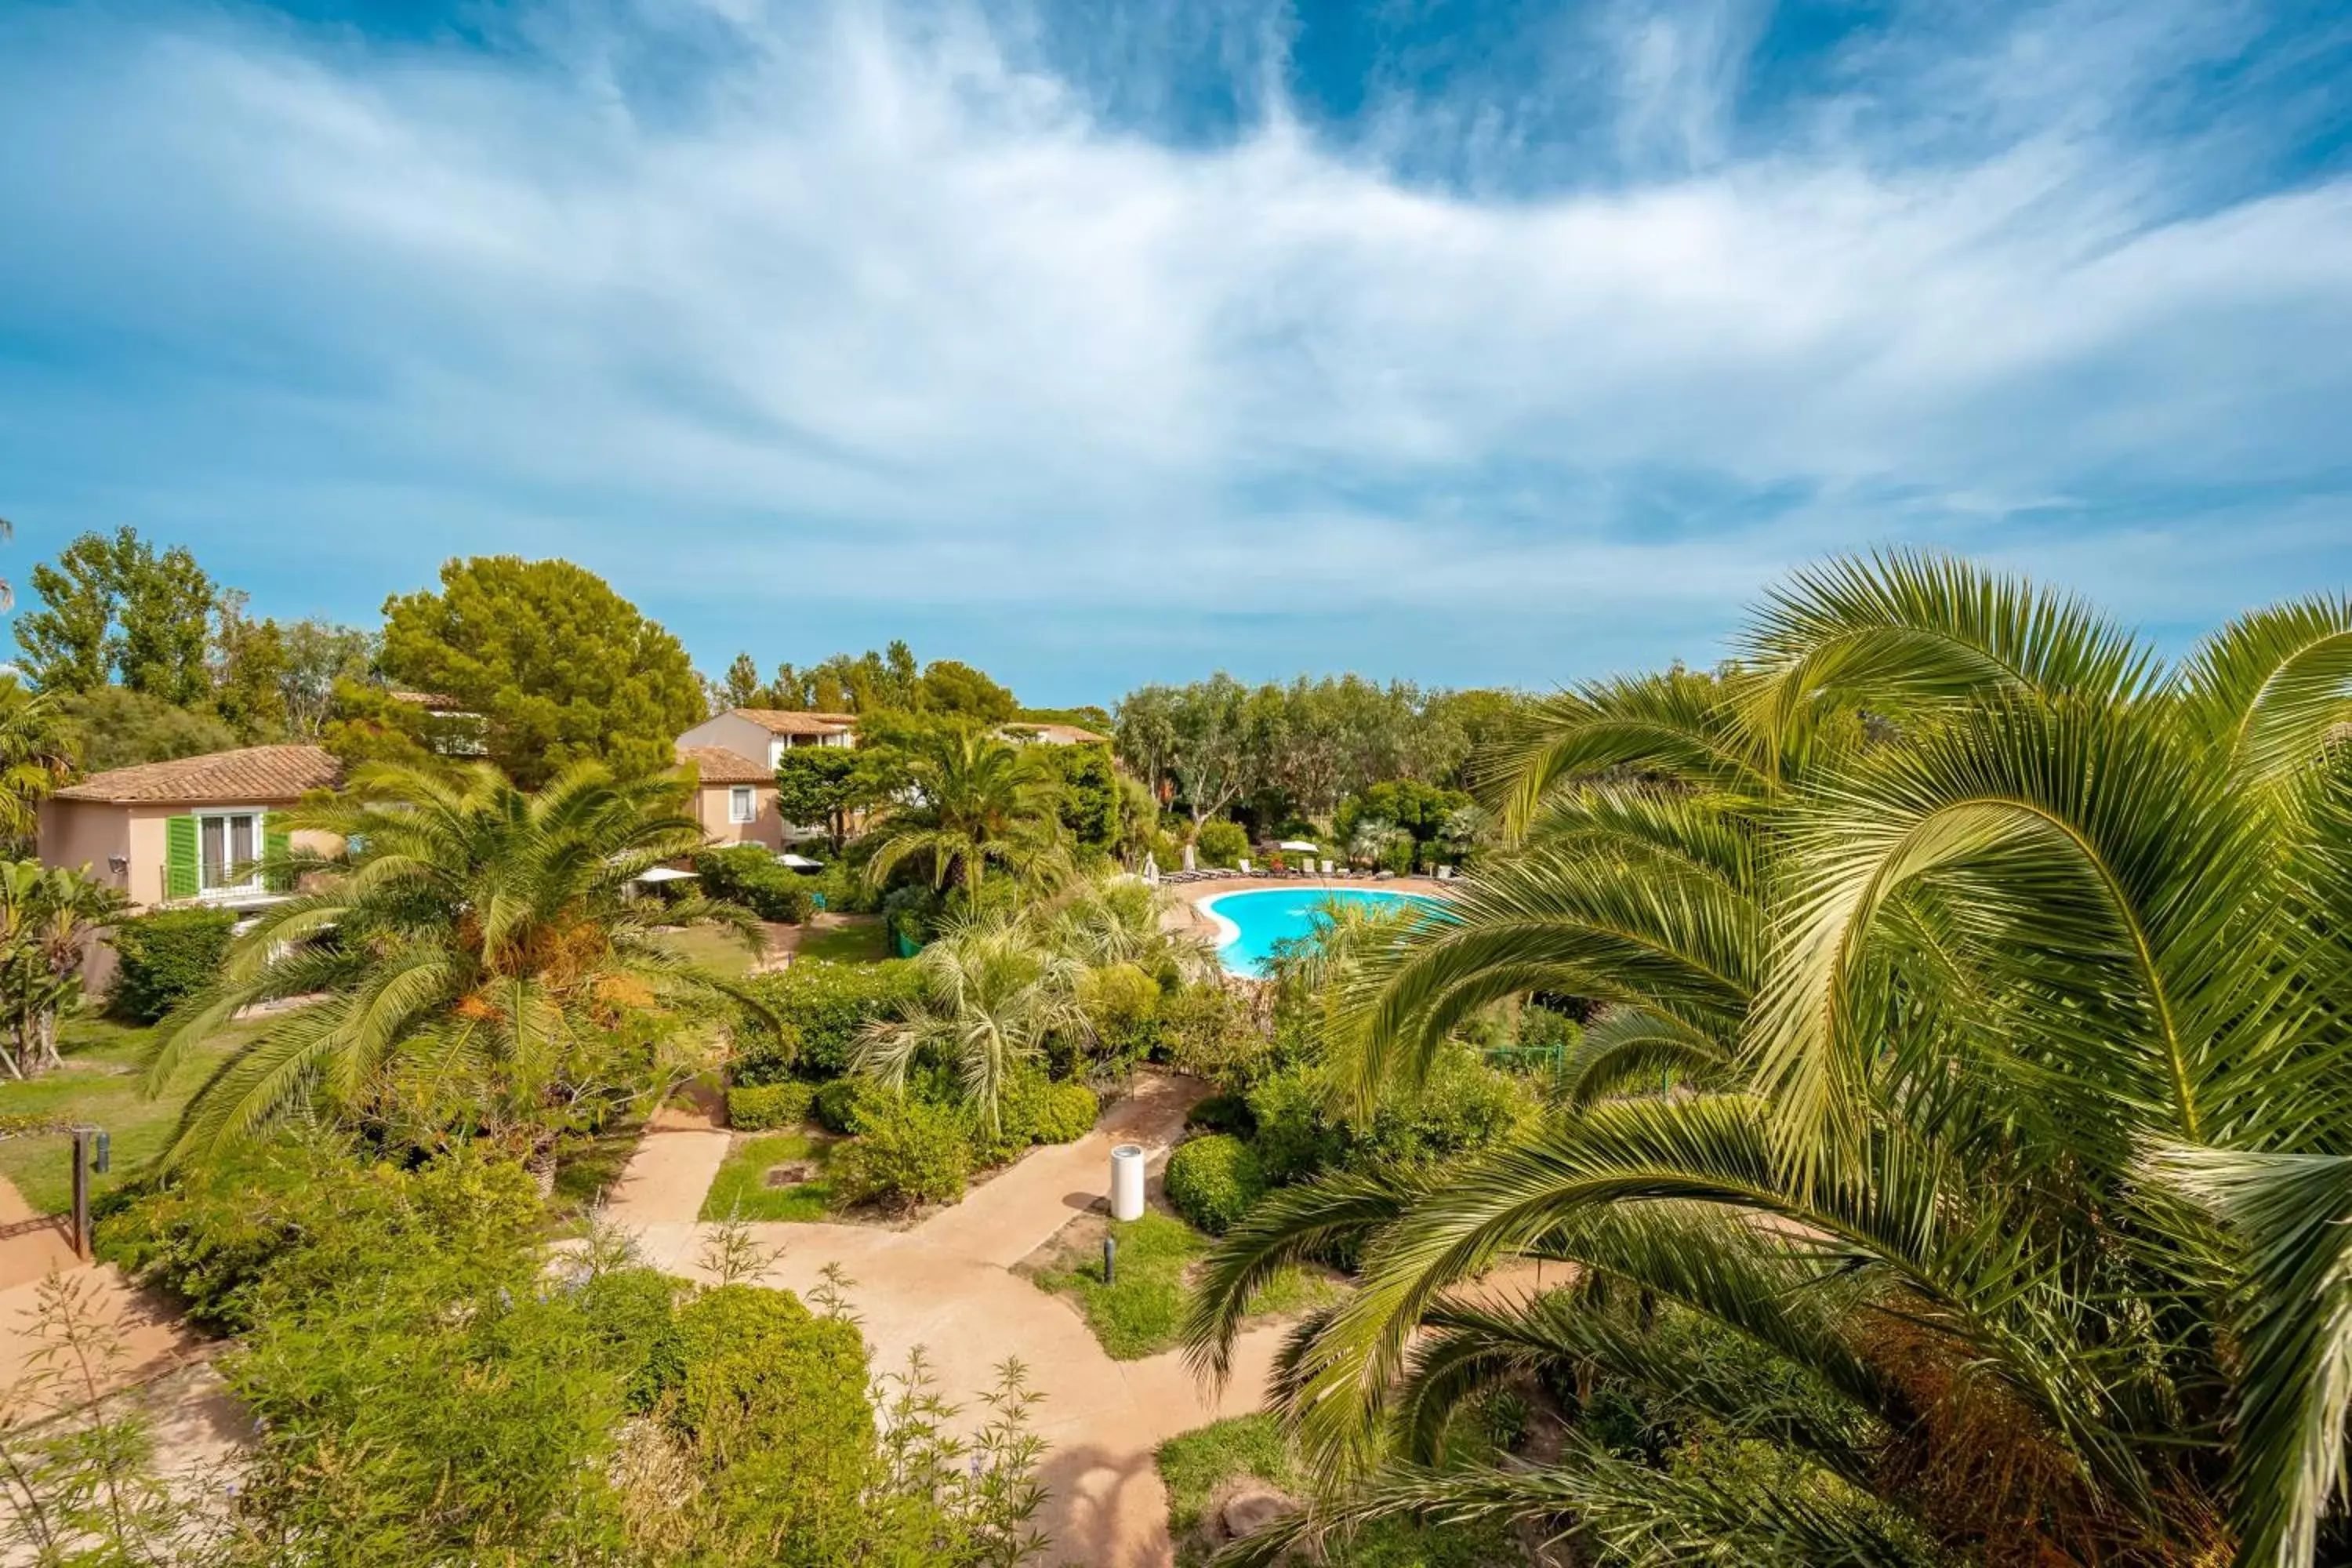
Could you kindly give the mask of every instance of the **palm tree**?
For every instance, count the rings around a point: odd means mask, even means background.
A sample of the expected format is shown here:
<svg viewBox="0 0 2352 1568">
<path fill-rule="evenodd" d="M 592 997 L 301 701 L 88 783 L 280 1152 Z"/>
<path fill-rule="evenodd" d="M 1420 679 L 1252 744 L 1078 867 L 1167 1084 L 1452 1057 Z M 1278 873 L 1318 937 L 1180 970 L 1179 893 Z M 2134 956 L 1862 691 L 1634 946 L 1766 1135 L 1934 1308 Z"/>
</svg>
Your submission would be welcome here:
<svg viewBox="0 0 2352 1568">
<path fill-rule="evenodd" d="M 14 676 L 0 676 L 0 838 L 26 842 L 35 833 L 37 804 L 73 774 L 75 762 L 73 745 L 53 697 L 26 691 Z"/>
<path fill-rule="evenodd" d="M 76 869 L 45 867 L 36 860 L 0 862 L 0 1023 L 8 1032 L 8 1048 L 0 1051 L 0 1068 L 16 1079 L 28 1078 L 58 1065 L 58 1024 L 81 1000 L 83 965 L 97 933 L 118 917 L 127 903 L 121 893 Z"/>
<path fill-rule="evenodd" d="M 1278 1194 L 1220 1245 L 1191 1332 L 1202 1365 L 1219 1370 L 1249 1295 L 1277 1267 L 1345 1232 L 1370 1237 L 1362 1291 L 1300 1331 L 1278 1398 L 1335 1491 L 1292 1535 L 1385 1512 L 1520 1519 L 1579 1535 L 1607 1561 L 2306 1564 L 2344 1554 L 2345 1392 L 2352 1377 L 2352 603 L 2317 598 L 2233 622 L 2176 668 L 2078 602 L 1940 558 L 1900 554 L 1803 574 L 1761 610 L 1728 679 L 1668 676 L 1570 693 L 1492 784 L 1520 841 L 1363 983 L 1357 1093 L 1414 1073 L 1471 1007 L 1538 987 L 1607 1002 L 1568 1099 L 1537 1131 L 1444 1175 L 1352 1176 Z M 1722 1436 L 1735 1465 L 1659 1461 L 1573 1434 L 1557 1462 L 1458 1467 L 1441 1462 L 1451 1416 L 1482 1390 L 1530 1370 L 1622 1389 Z M 1573 1264 L 1572 1289 L 1473 1296 L 1467 1279 L 1512 1258 Z M 1687 1069 L 1675 1094 L 1625 1094 L 1662 1060 Z"/>
<path fill-rule="evenodd" d="M 955 1065 L 967 1100 L 985 1117 L 992 1131 L 998 1130 L 1000 1096 L 1017 1070 L 1039 1058 L 1048 1039 L 1056 1033 L 1077 1034 L 1087 1026 L 1077 994 L 1087 966 L 1039 941 L 1020 920 L 982 916 L 953 925 L 913 959 L 918 983 L 916 996 L 900 1018 L 875 1021 L 864 1031 L 857 1057 L 860 1069 L 894 1085 L 903 1085 L 908 1068 L 919 1056 L 931 1052 Z"/>
<path fill-rule="evenodd" d="M 576 766 L 532 795 L 486 765 L 446 774 L 379 763 L 359 770 L 347 795 L 288 810 L 281 826 L 334 836 L 346 847 L 333 857 L 292 850 L 264 864 L 266 876 L 310 889 L 268 910 L 231 950 L 219 982 L 174 1015 L 149 1069 L 151 1092 L 193 1048 L 246 1006 L 272 999 L 320 995 L 317 1003 L 285 1012 L 227 1060 L 187 1107 L 165 1161 L 173 1163 L 252 1134 L 306 1104 L 353 1116 L 399 1114 L 456 1121 L 512 1147 L 545 1172 L 557 1134 L 658 1083 L 660 1063 L 641 1058 L 673 1035 L 665 1009 L 736 995 L 667 944 L 656 928 L 706 924 L 731 929 L 756 952 L 761 929 L 749 910 L 708 900 L 635 900 L 630 886 L 641 873 L 702 843 L 699 825 L 680 811 L 673 780 L 618 781 L 595 765 Z"/>
<path fill-rule="evenodd" d="M 977 894 L 991 865 L 1048 883 L 1066 878 L 1069 865 L 1055 808 L 1056 790 L 1024 757 L 1020 749 L 973 729 L 961 728 L 933 735 L 908 761 L 909 787 L 898 801 L 886 808 L 873 833 L 876 848 L 866 868 L 870 882 L 880 887 L 898 866 L 911 858 L 929 858 L 938 888 L 958 882 L 967 894 Z"/>
</svg>

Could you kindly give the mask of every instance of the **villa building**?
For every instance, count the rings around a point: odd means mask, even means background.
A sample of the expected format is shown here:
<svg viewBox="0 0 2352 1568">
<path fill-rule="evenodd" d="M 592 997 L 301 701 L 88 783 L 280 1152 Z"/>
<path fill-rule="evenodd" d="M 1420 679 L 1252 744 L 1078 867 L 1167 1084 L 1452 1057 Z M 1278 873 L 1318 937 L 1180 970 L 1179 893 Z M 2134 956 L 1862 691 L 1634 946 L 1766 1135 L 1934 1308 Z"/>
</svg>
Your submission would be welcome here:
<svg viewBox="0 0 2352 1568">
<path fill-rule="evenodd" d="M 677 737 L 678 763 L 697 771 L 695 814 L 713 840 L 728 844 L 758 844 L 781 851 L 790 843 L 820 833 L 821 827 L 783 823 L 778 809 L 774 770 L 786 751 L 803 747 L 846 748 L 856 745 L 855 715 L 738 707 L 712 718 Z"/>
</svg>

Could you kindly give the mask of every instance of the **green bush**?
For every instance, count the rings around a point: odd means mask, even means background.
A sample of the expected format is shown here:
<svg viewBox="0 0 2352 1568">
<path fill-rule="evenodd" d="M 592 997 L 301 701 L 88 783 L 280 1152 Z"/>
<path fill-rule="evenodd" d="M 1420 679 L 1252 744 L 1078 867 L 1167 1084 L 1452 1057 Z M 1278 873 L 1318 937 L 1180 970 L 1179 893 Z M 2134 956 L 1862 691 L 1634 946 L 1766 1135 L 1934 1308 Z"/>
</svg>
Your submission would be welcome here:
<svg viewBox="0 0 2352 1568">
<path fill-rule="evenodd" d="M 1213 818 L 1201 825 L 1195 841 L 1197 859 L 1202 867 L 1233 868 L 1250 852 L 1248 834 L 1239 824 L 1222 818 Z"/>
<path fill-rule="evenodd" d="M 854 1561 L 869 1525 L 862 1500 L 877 1475 L 878 1458 L 865 1346 L 856 1325 L 845 1320 L 814 1316 L 789 1291 L 731 1283 L 705 1292 L 677 1313 L 676 1341 L 682 1372 L 659 1410 L 663 1422 L 687 1443 L 704 1479 L 703 1500 L 710 1510 L 713 1539 L 706 1539 L 709 1561 L 830 1565 Z"/>
<path fill-rule="evenodd" d="M 1223 1235 L 1265 1191 L 1265 1181 L 1257 1158 L 1249 1146 L 1230 1135 L 1215 1134 L 1185 1142 L 1171 1153 L 1166 1170 L 1166 1192 L 1170 1204 L 1191 1223 L 1212 1235 Z"/>
<path fill-rule="evenodd" d="M 1092 1130 L 1100 1111 L 1098 1097 L 1084 1084 L 1066 1082 L 1050 1085 L 1032 1130 L 1034 1142 L 1056 1145 L 1075 1142 Z"/>
<path fill-rule="evenodd" d="M 1079 1001 L 1094 1039 L 1094 1054 L 1106 1060 L 1126 1063 L 1150 1057 L 1159 1046 L 1161 1033 L 1157 1016 L 1162 994 L 1157 982 L 1138 964 L 1123 963 L 1088 971 L 1082 981 Z"/>
<path fill-rule="evenodd" d="M 772 1084 L 731 1086 L 726 1095 L 729 1127 L 740 1131 L 759 1131 L 796 1127 L 809 1118 L 816 1087 L 795 1079 Z"/>
<path fill-rule="evenodd" d="M 220 1160 L 189 1167 L 167 1186 L 128 1202 L 99 1224 L 95 1244 L 101 1256 L 141 1281 L 183 1299 L 188 1317 L 207 1328 L 234 1332 L 342 1279 L 383 1272 L 413 1254 L 447 1255 L 457 1274 L 507 1256 L 537 1238 L 543 1220 L 535 1184 L 517 1164 L 493 1163 L 462 1151 L 412 1169 L 362 1163 L 346 1150 L 320 1139 L 259 1144 Z"/>
<path fill-rule="evenodd" d="M 1439 1054 L 1416 1093 L 1385 1096 L 1368 1121 L 1334 1115 L 1325 1081 L 1312 1064 L 1297 1064 L 1268 1077 L 1249 1091 L 1246 1103 L 1257 1125 L 1252 1142 L 1266 1179 L 1276 1185 L 1302 1180 L 1328 1168 L 1356 1168 L 1381 1163 L 1426 1163 L 1488 1146 L 1506 1136 L 1537 1110 L 1537 1095 L 1528 1079 L 1482 1065 L 1468 1050 L 1454 1047 Z"/>
<path fill-rule="evenodd" d="M 1161 998 L 1159 1016 L 1160 1034 L 1166 1060 L 1179 1070 L 1206 1079 L 1228 1090 L 1243 1090 L 1273 1068 L 1276 1044 L 1252 1019 L 1250 1007 L 1241 995 L 1215 984 L 1188 985 Z"/>
<path fill-rule="evenodd" d="M 765 921 L 796 924 L 804 922 L 814 910 L 816 889 L 806 877 L 780 864 L 771 851 L 758 845 L 743 845 L 703 851 L 695 858 L 694 866 L 705 894 L 742 905 Z"/>
<path fill-rule="evenodd" d="M 110 996 L 111 1006 L 122 1016 L 142 1023 L 153 1023 L 167 1015 L 183 998 L 207 986 L 217 978 L 229 946 L 236 917 L 229 910 L 173 909 L 129 919 L 116 926 L 110 939 L 118 955 L 119 966 Z"/>
<path fill-rule="evenodd" d="M 1268 1076 L 1247 1091 L 1245 1104 L 1256 1129 L 1251 1142 L 1265 1178 L 1276 1185 L 1303 1180 L 1344 1160 L 1351 1142 L 1347 1133 L 1328 1114 L 1329 1096 L 1321 1076 L 1311 1065 L 1297 1065 Z"/>
<path fill-rule="evenodd" d="M 859 1114 L 857 1138 L 836 1152 L 830 1167 L 835 1187 L 848 1203 L 871 1202 L 901 1210 L 924 1203 L 950 1203 L 961 1197 L 971 1169 L 971 1151 L 967 1121 L 956 1110 L 896 1096 Z"/>
<path fill-rule="evenodd" d="M 897 1098 L 890 1089 L 864 1075 L 850 1075 L 826 1082 L 814 1089 L 810 1111 L 824 1129 L 838 1134 L 855 1134 L 864 1131 L 864 1122 L 869 1113 Z"/>
<path fill-rule="evenodd" d="M 741 1083 L 766 1083 L 794 1076 L 815 1082 L 835 1078 L 849 1070 L 859 1034 L 869 1021 L 894 1016 L 913 994 L 917 979 L 907 963 L 843 963 L 804 959 L 773 973 L 754 977 L 747 987 L 786 1025 L 781 1033 L 762 1025 L 747 1028 L 739 1041 L 733 1078 Z"/>
<path fill-rule="evenodd" d="M 1206 1098 L 1196 1103 L 1186 1115 L 1186 1129 L 1216 1133 L 1229 1133 L 1247 1140 L 1256 1132 L 1256 1122 L 1244 1096 L 1233 1093 L 1220 1093 Z"/>
</svg>

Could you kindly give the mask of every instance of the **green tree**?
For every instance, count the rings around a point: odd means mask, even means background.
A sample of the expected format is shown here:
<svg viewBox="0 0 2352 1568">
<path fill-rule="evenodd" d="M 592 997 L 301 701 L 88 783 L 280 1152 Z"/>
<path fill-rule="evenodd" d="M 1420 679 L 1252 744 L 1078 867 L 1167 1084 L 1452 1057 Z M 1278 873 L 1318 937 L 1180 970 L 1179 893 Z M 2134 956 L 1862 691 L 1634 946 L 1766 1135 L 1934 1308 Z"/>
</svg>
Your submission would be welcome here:
<svg viewBox="0 0 2352 1568">
<path fill-rule="evenodd" d="M 1022 876 L 1053 879 L 1067 863 L 1056 812 L 1057 790 L 1017 748 L 975 730 L 955 729 L 930 732 L 906 759 L 908 788 L 893 798 L 870 835 L 875 848 L 866 867 L 871 885 L 883 886 L 895 869 L 910 859 L 929 859 L 935 886 L 960 885 L 967 894 L 977 894 L 992 864 Z"/>
<path fill-rule="evenodd" d="M 112 540 L 95 532 L 81 534 L 61 551 L 54 565 L 39 563 L 33 570 L 32 584 L 42 607 L 17 615 L 16 632 L 25 674 L 37 690 L 56 694 L 91 690 L 109 683 L 116 662 L 115 625 L 122 596 L 120 552 L 137 536 L 126 527 Z"/>
<path fill-rule="evenodd" d="M 313 618 L 306 618 L 279 627 L 284 657 L 279 685 L 289 737 L 299 741 L 316 741 L 323 732 L 333 713 L 338 682 L 366 679 L 375 662 L 378 640 L 373 633 Z"/>
<path fill-rule="evenodd" d="M 783 821 L 793 824 L 824 824 L 833 854 L 841 854 L 849 814 L 877 798 L 871 784 L 874 770 L 856 750 L 830 747 L 799 747 L 784 750 L 776 766 L 779 812 Z"/>
<path fill-rule="evenodd" d="M 299 1105 L 317 1103 L 384 1125 L 469 1129 L 543 1168 L 556 1141 L 668 1086 L 679 1005 L 719 1000 L 722 987 L 655 933 L 657 927 L 716 925 L 733 930 L 756 952 L 760 928 L 747 910 L 705 900 L 639 900 L 628 895 L 636 876 L 701 844 L 700 825 L 680 810 L 673 780 L 617 781 L 595 764 L 579 764 L 533 795 L 481 765 L 453 777 L 385 765 L 361 770 L 349 795 L 274 815 L 279 827 L 320 832 L 360 848 L 329 858 L 294 849 L 269 858 L 267 873 L 312 889 L 268 910 L 233 949 L 216 985 L 184 1005 L 161 1040 L 149 1081 L 159 1087 L 191 1049 L 244 1007 L 274 997 L 321 994 L 320 1003 L 286 1013 L 236 1053 L 188 1105 L 167 1160 L 174 1164 L 252 1135 Z"/>
<path fill-rule="evenodd" d="M 215 715 L 177 707 L 162 699 L 121 686 L 101 686 L 89 690 L 66 695 L 57 700 L 57 711 L 81 767 L 89 773 L 222 751 L 238 745 L 237 735 Z"/>
<path fill-rule="evenodd" d="M 36 565 L 32 580 L 44 606 L 18 616 L 16 629 L 27 675 L 40 690 L 59 693 L 91 691 L 115 679 L 126 687 L 183 707 L 201 704 L 209 695 L 210 679 L 205 658 L 216 587 L 183 546 L 159 552 L 127 526 L 110 538 L 95 532 L 80 535 L 61 552 L 55 564 Z"/>
<path fill-rule="evenodd" d="M 56 701 L 45 694 L 29 692 L 11 675 L 0 675 L 0 837 L 22 846 L 29 843 L 37 826 L 38 803 L 70 777 L 76 763 L 71 728 Z"/>
<path fill-rule="evenodd" d="M 364 763 L 393 763 L 430 773 L 445 765 L 434 750 L 429 714 L 416 704 L 396 699 L 384 688 L 347 676 L 335 681 L 328 717 L 319 742 L 352 770 Z"/>
<path fill-rule="evenodd" d="M 441 568 L 441 591 L 396 595 L 387 601 L 383 662 L 390 676 L 416 689 L 447 694 L 486 721 L 490 757 L 524 788 L 546 783 L 575 761 L 597 760 L 624 775 L 646 775 L 672 766 L 674 737 L 706 716 L 701 686 L 680 643 L 593 574 L 566 561 L 497 556 L 452 560 Z"/>
<path fill-rule="evenodd" d="M 57 1024 L 80 1004 L 83 965 L 98 931 L 120 915 L 128 902 L 121 893 L 76 868 L 48 868 L 35 860 L 0 862 L 0 1026 L 7 1030 L 7 1048 L 0 1051 L 0 1064 L 13 1078 L 28 1078 L 58 1066 Z"/>
<path fill-rule="evenodd" d="M 2079 602 L 1938 557 L 1899 555 L 1811 572 L 1774 594 L 1730 670 L 1594 684 L 1539 704 L 1494 798 L 1517 843 L 1495 854 L 1448 913 L 1372 958 L 1345 1019 L 1354 1104 L 1415 1079 L 1477 1009 L 1534 989 L 1599 1000 L 1549 1119 L 1495 1152 L 1436 1174 L 1364 1171 L 1275 1196 L 1220 1246 L 1192 1332 L 1214 1365 L 1267 1270 L 1345 1236 L 1366 1242 L 1364 1289 L 1292 1345 L 1281 1396 L 1335 1490 L 1297 1532 L 1404 1509 L 1453 1519 L 1574 1520 L 1611 1560 L 2221 1562 L 2295 1566 L 2342 1558 L 2347 1224 L 2352 1217 L 2352 784 L 2335 742 L 2352 716 L 2352 601 L 2319 598 L 2259 611 L 2222 628 L 2177 668 Z M 1689 1440 L 1647 1452 L 1588 1422 L 1540 1464 L 1439 1468 L 1448 1426 L 1506 1375 L 1531 1371 L 1668 1423 Z M 1504 1301 L 1455 1290 L 1472 1273 L 1517 1258 L 1571 1264 L 1577 1286 Z"/>
<path fill-rule="evenodd" d="M 246 742 L 258 743 L 284 740 L 289 731 L 289 717 L 286 699 L 290 663 L 285 634 L 274 620 L 254 621 L 245 616 L 246 595 L 231 590 L 222 595 L 217 609 L 218 626 L 215 635 L 218 662 L 214 680 L 213 706 L 216 713 Z"/>
<path fill-rule="evenodd" d="M 956 660 L 934 660 L 924 668 L 914 704 L 926 711 L 962 719 L 985 727 L 1003 724 L 1013 717 L 1018 706 L 1011 691 L 973 667 Z"/>
<path fill-rule="evenodd" d="M 761 700 L 767 692 L 759 679 L 757 668 L 748 652 L 739 652 L 731 662 L 716 694 L 717 702 L 722 710 L 768 705 Z"/>
<path fill-rule="evenodd" d="M 934 1058 L 953 1065 L 967 1100 L 992 1133 L 1000 1129 L 1000 1099 L 1016 1073 L 1040 1059 L 1047 1039 L 1058 1032 L 1077 1033 L 1086 1027 L 1077 991 L 1086 966 L 1038 941 L 1026 924 L 998 916 L 971 920 L 950 928 L 915 956 L 916 994 L 898 1017 L 873 1022 L 860 1039 L 859 1068 L 893 1086 L 903 1087 L 908 1068 L 919 1058 Z"/>
</svg>

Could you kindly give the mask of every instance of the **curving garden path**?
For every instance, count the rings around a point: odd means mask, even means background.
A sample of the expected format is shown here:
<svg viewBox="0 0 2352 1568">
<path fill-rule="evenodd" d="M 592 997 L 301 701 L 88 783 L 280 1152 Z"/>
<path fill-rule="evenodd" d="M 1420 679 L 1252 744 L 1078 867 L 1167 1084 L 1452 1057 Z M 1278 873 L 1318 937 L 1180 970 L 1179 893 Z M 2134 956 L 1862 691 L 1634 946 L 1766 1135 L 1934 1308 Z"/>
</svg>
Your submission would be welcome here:
<svg viewBox="0 0 2352 1568">
<path fill-rule="evenodd" d="M 761 1224 L 750 1227 L 761 1244 L 786 1249 L 762 1280 L 806 1294 L 828 1264 L 838 1263 L 856 1282 L 849 1293 L 880 1373 L 902 1368 L 914 1347 L 923 1348 L 941 1395 L 962 1405 L 969 1418 L 1006 1356 L 1018 1356 L 1043 1401 L 1034 1408 L 1035 1429 L 1048 1446 L 1041 1474 L 1051 1493 L 1040 1523 L 1053 1542 L 1052 1562 L 1112 1568 L 1160 1568 L 1174 1560 L 1153 1450 L 1167 1436 L 1257 1407 L 1285 1328 L 1250 1330 L 1234 1346 L 1234 1374 L 1220 1391 L 1202 1388 L 1175 1352 L 1131 1363 L 1109 1359 L 1071 1305 L 1010 1270 L 1105 1194 L 1113 1142 L 1141 1142 L 1160 1163 L 1199 1088 L 1178 1080 L 1152 1079 L 1111 1110 L 1095 1131 L 1073 1144 L 1039 1148 L 951 1207 L 907 1230 L 823 1224 Z M 698 1260 L 708 1227 L 696 1215 L 728 1148 L 730 1134 L 690 1114 L 670 1110 L 656 1120 L 612 1194 L 606 1217 L 635 1235 L 646 1262 L 688 1279 L 708 1278 Z"/>
</svg>

